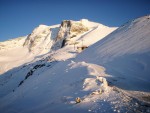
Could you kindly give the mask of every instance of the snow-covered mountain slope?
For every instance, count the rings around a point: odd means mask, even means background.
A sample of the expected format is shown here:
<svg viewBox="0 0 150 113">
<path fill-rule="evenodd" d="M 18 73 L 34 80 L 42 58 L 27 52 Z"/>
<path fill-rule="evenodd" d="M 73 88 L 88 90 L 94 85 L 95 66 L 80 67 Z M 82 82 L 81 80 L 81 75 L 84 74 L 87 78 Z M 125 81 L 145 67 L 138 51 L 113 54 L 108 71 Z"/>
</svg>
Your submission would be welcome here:
<svg viewBox="0 0 150 113">
<path fill-rule="evenodd" d="M 55 41 L 57 34 L 59 30 L 59 26 L 61 25 L 48 26 L 44 25 L 40 25 L 36 28 L 35 28 L 31 34 L 29 34 L 24 43 L 23 46 L 28 48 L 29 52 L 30 52 L 37 55 L 46 53 L 51 50 L 51 48 L 53 44 Z"/>
<path fill-rule="evenodd" d="M 53 51 L 35 57 L 32 61 L 8 71 L 0 76 L 0 112 L 7 113 L 25 113 L 29 112 L 34 113 L 73 113 L 86 113 L 90 112 L 99 113 L 125 113 L 123 112 L 132 113 L 137 112 L 150 113 L 150 103 L 149 96 L 150 98 L 149 87 L 149 77 L 147 76 L 149 72 L 148 68 L 150 63 L 149 60 L 149 38 L 150 34 L 149 29 L 150 24 L 149 15 L 129 22 L 110 34 L 106 37 L 102 39 L 104 31 L 100 33 L 98 32 L 101 27 L 106 30 L 108 28 L 102 25 L 84 20 L 72 24 L 76 26 L 81 22 L 83 24 L 81 28 L 89 27 L 87 32 L 77 34 L 74 38 L 70 37 L 74 32 L 69 33 L 71 28 L 70 27 L 66 30 L 59 30 L 54 45 L 56 46 L 51 48 Z M 82 46 L 91 46 L 84 51 L 78 55 L 77 49 Z M 68 21 L 66 22 L 65 27 L 70 25 Z M 97 41 L 101 40 L 92 46 L 90 45 Z M 91 37 L 96 37 L 96 39 L 91 40 Z"/>
<path fill-rule="evenodd" d="M 123 25 L 118 29 L 117 30 L 106 37 L 86 50 L 78 56 L 78 61 L 83 61 L 92 63 L 104 66 L 109 74 L 112 76 L 107 79 L 110 79 L 115 85 L 116 86 L 126 90 L 135 91 L 139 91 L 150 92 L 150 68 L 149 70 L 150 64 L 150 18 L 149 16 L 145 16 L 134 20 L 127 23 Z"/>
<path fill-rule="evenodd" d="M 51 112 L 60 113 L 64 112 L 67 113 L 73 112 L 72 113 L 80 112 L 78 113 L 96 112 L 100 113 L 130 112 L 140 112 L 140 110 L 146 110 L 143 106 L 139 108 L 140 102 L 134 99 L 134 103 L 132 98 L 127 96 L 122 92 L 116 88 L 114 88 L 107 86 L 107 80 L 104 78 L 110 76 L 105 73 L 105 69 L 103 67 L 96 65 L 83 62 L 75 62 L 71 61 L 59 62 L 52 60 L 48 62 L 41 61 L 43 62 L 37 62 L 34 64 L 30 64 L 30 66 L 23 67 L 23 69 L 19 69 L 13 70 L 13 74 L 8 81 L 5 82 L 0 88 L 3 88 L 1 94 L 5 93 L 10 89 L 9 93 L 0 99 L 0 111 L 4 113 L 13 113 L 11 112 L 17 113 L 21 112 L 24 113 L 28 112 L 37 113 L 47 113 Z M 75 99 L 80 96 L 82 102 L 76 105 Z M 30 72 L 31 76 L 27 77 Z"/>
<path fill-rule="evenodd" d="M 27 37 L 23 37 L 19 38 L 3 42 L 0 42 L 0 74 L 10 69 L 15 66 L 20 65 L 18 64 L 23 63 L 28 62 L 23 58 L 27 58 L 29 57 L 28 50 L 22 46 L 26 38 Z"/>
<path fill-rule="evenodd" d="M 117 28 L 109 27 L 105 26 L 98 23 L 91 22 L 85 19 L 83 19 L 79 21 L 66 20 L 62 21 L 61 25 L 48 26 L 44 25 L 40 25 L 36 28 L 34 29 L 32 33 L 27 36 L 21 38 L 13 39 L 9 41 L 3 42 L 0 43 L 0 72 L 1 74 L 7 71 L 8 70 L 23 64 L 31 61 L 38 56 L 45 54 L 48 52 L 51 52 L 61 48 L 62 46 L 69 45 L 73 45 L 80 46 L 77 44 L 81 44 L 81 42 L 80 37 L 84 38 L 87 42 L 89 39 L 89 43 L 85 46 L 89 46 L 101 39 L 116 29 Z M 100 28 L 95 31 L 94 29 L 98 27 L 98 26 L 102 26 Z M 99 35 L 102 31 L 104 33 L 100 35 Z M 95 41 L 90 41 L 92 39 Z M 88 35 L 89 36 L 84 36 L 84 35 Z"/>
</svg>

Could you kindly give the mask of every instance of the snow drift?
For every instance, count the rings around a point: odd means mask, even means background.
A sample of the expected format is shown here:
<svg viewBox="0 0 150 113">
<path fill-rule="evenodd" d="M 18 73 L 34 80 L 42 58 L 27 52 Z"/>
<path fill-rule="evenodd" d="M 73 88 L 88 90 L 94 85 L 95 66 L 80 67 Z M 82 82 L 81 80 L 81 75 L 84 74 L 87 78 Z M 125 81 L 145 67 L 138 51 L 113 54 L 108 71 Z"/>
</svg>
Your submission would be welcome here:
<svg viewBox="0 0 150 113">
<path fill-rule="evenodd" d="M 86 50 L 78 56 L 78 61 L 84 61 L 104 66 L 109 74 L 113 76 L 109 79 L 112 81 L 117 81 L 113 83 L 121 88 L 128 90 L 135 91 L 144 91 L 149 92 L 150 90 L 150 68 L 149 70 L 150 64 L 150 18 L 149 16 L 145 16 L 128 22 L 123 25 L 118 29 L 109 35 Z"/>
</svg>

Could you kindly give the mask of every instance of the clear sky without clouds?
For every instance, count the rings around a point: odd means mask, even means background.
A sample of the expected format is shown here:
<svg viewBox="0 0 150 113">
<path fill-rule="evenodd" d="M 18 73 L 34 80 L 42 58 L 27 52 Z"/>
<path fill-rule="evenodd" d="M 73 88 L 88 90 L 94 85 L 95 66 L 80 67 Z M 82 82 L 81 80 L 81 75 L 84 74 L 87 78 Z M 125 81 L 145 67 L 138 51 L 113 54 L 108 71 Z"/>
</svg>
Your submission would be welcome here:
<svg viewBox="0 0 150 113">
<path fill-rule="evenodd" d="M 110 26 L 119 26 L 124 23 L 130 20 L 134 19 L 138 17 L 150 14 L 150 0 L 0 0 L 0 41 L 8 40 L 9 39 L 16 38 L 20 36 L 25 36 L 31 33 L 34 28 L 41 24 L 49 25 L 60 24 L 62 20 L 79 20 L 85 18 L 92 21 L 98 22 L 105 25 Z"/>
</svg>

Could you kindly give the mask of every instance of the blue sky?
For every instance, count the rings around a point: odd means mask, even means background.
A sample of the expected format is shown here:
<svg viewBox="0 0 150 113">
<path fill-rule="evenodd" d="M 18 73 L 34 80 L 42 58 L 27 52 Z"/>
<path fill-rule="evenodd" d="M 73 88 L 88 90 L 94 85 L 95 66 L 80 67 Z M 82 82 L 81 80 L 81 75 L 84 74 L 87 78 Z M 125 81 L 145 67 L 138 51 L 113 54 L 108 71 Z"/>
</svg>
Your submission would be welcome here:
<svg viewBox="0 0 150 113">
<path fill-rule="evenodd" d="M 68 20 L 72 19 L 73 20 L 79 20 L 83 18 L 89 19 L 89 20 L 101 23 L 108 26 L 119 26 L 129 20 L 131 20 L 135 18 L 149 14 L 150 14 L 150 0 L 0 0 L 0 41 L 8 40 L 9 39 L 16 38 L 20 36 L 24 36 L 30 34 L 34 28 L 38 26 L 40 24 L 52 25 L 61 23 L 61 21 L 66 19 Z"/>
</svg>

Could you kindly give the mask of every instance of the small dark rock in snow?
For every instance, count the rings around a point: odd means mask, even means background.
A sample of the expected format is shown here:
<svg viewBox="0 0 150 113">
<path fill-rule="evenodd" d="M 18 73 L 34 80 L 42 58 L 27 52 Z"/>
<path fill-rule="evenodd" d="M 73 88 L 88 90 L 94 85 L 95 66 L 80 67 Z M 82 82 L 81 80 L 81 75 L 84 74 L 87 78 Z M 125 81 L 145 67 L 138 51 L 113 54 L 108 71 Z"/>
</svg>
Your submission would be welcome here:
<svg viewBox="0 0 150 113">
<path fill-rule="evenodd" d="M 81 101 L 80 97 L 78 97 L 75 99 L 76 103 L 80 103 Z"/>
</svg>

